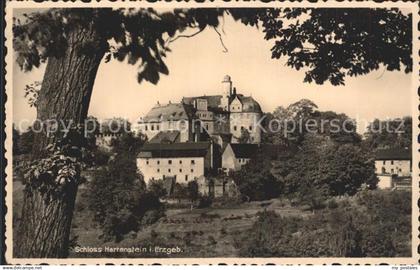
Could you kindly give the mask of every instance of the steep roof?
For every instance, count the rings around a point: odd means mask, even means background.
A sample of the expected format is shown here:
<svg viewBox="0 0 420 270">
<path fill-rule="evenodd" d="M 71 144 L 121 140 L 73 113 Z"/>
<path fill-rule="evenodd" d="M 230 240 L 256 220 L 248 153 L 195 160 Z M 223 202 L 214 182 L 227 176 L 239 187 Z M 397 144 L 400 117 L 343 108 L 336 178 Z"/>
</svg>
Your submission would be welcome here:
<svg viewBox="0 0 420 270">
<path fill-rule="evenodd" d="M 199 99 L 203 99 L 207 100 L 208 107 L 211 109 L 219 109 L 219 107 L 221 103 L 222 95 L 213 95 L 211 96 L 205 96 L 189 97 L 185 97 L 182 99 L 182 103 L 193 105 L 195 100 Z"/>
<path fill-rule="evenodd" d="M 286 146 L 274 144 L 263 144 L 259 145 L 255 144 L 241 144 L 237 143 L 237 144 L 232 143 L 230 145 L 233 151 L 236 158 L 251 158 L 255 157 L 258 151 L 262 151 L 266 156 L 272 159 L 283 159 L 291 157 L 297 151 L 297 147 L 293 146 Z M 222 150 L 224 151 L 227 146 Z"/>
<path fill-rule="evenodd" d="M 249 96 L 244 96 L 241 94 L 235 94 L 230 97 L 229 102 L 230 103 L 237 97 L 242 104 L 242 111 L 245 112 L 262 112 L 261 108 L 259 104 L 253 97 Z"/>
<path fill-rule="evenodd" d="M 180 133 L 180 132 L 175 130 L 173 131 L 161 131 L 152 138 L 149 142 L 150 143 L 174 143 L 178 141 Z"/>
<path fill-rule="evenodd" d="M 410 149 L 402 148 L 391 148 L 387 149 L 378 149 L 375 154 L 376 158 L 376 160 L 411 160 L 412 158 L 411 150 Z"/>
<path fill-rule="evenodd" d="M 194 114 L 192 107 L 181 103 L 172 103 L 164 105 L 157 105 L 150 110 L 142 120 L 145 122 L 155 122 L 172 120 L 175 121 L 184 120 L 188 120 L 192 118 Z"/>
<path fill-rule="evenodd" d="M 138 156 L 144 158 L 167 157 L 204 157 L 207 153 L 210 148 L 210 142 L 197 142 L 191 143 L 188 142 L 184 143 L 161 144 L 153 143 L 148 143 L 143 146 Z"/>
</svg>

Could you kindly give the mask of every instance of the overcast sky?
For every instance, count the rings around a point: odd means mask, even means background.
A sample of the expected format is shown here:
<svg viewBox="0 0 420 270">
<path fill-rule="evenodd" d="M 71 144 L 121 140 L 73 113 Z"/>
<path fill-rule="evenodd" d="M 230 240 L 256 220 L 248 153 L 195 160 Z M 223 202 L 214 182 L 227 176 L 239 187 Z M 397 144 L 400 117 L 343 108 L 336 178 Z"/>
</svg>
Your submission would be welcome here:
<svg viewBox="0 0 420 270">
<path fill-rule="evenodd" d="M 89 114 L 102 119 L 113 117 L 124 117 L 133 122 L 140 116 L 144 115 L 156 103 L 178 102 L 185 96 L 222 94 L 221 82 L 224 75 L 229 74 L 238 92 L 247 95 L 251 95 L 258 101 L 265 112 L 271 112 L 278 106 L 286 106 L 303 98 L 309 99 L 315 102 L 321 110 L 330 110 L 346 114 L 353 118 L 369 121 L 375 118 L 385 119 L 409 115 L 412 107 L 410 98 L 411 86 L 411 74 L 384 71 L 383 68 L 367 75 L 354 78 L 347 78 L 344 86 L 333 86 L 328 83 L 321 85 L 303 83 L 304 73 L 290 68 L 284 65 L 284 60 L 273 60 L 270 53 L 271 43 L 264 39 L 261 30 L 236 23 L 230 17 L 225 19 L 222 36 L 228 52 L 224 52 L 217 33 L 212 29 L 208 29 L 193 38 L 181 38 L 172 43 L 172 52 L 168 54 L 166 62 L 170 71 L 169 76 L 163 76 L 157 85 L 146 83 L 138 84 L 136 78 L 137 67 L 115 61 L 101 64 L 95 83 L 89 111 Z M 45 66 L 28 73 L 21 72 L 15 63 L 13 78 L 14 82 L 13 97 L 14 123 L 24 120 L 35 120 L 36 112 L 34 108 L 30 108 L 24 96 L 24 85 L 37 81 L 42 81 Z M 359 122 L 359 131 L 363 130 L 363 125 Z"/>
</svg>

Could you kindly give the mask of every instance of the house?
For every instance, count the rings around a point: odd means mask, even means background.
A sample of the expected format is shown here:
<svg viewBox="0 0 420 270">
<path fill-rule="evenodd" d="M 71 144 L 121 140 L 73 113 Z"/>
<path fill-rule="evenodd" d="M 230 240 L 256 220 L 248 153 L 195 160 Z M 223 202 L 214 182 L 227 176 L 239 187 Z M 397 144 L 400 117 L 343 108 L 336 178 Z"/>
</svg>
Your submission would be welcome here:
<svg viewBox="0 0 420 270">
<path fill-rule="evenodd" d="M 237 144 L 231 143 L 226 146 L 223 152 L 222 157 L 222 169 L 226 174 L 233 171 L 237 171 L 241 169 L 243 165 L 247 164 L 251 158 L 255 156 L 258 150 L 259 146 L 255 144 Z"/>
<path fill-rule="evenodd" d="M 143 146 L 137 158 L 137 167 L 143 175 L 146 185 L 151 180 L 163 180 L 169 177 L 174 178 L 176 182 L 186 184 L 190 181 L 194 180 L 198 180 L 205 177 L 205 175 L 213 169 L 213 159 L 212 142 L 188 142 L 186 143 L 173 143 L 169 144 L 159 143 L 148 143 Z"/>
<path fill-rule="evenodd" d="M 379 180 L 378 187 L 382 189 L 392 188 L 396 188 L 400 189 L 411 185 L 412 161 L 412 156 L 411 149 L 405 148 L 390 148 L 388 149 L 380 149 L 376 151 L 375 156 L 375 171 L 377 176 Z"/>
<path fill-rule="evenodd" d="M 95 135 L 95 140 L 96 146 L 100 149 L 108 152 L 112 150 L 112 142 L 117 139 L 123 135 L 123 133 L 121 132 L 113 133 L 110 132 L 106 133 L 100 133 Z"/>
<path fill-rule="evenodd" d="M 179 131 L 179 141 L 182 142 L 193 141 L 193 128 L 192 121 L 194 117 L 193 107 L 180 103 L 171 103 L 164 105 L 157 103 L 144 117 L 140 118 L 134 127 L 137 133 L 145 134 L 149 140 L 153 138 L 162 131 Z"/>
</svg>

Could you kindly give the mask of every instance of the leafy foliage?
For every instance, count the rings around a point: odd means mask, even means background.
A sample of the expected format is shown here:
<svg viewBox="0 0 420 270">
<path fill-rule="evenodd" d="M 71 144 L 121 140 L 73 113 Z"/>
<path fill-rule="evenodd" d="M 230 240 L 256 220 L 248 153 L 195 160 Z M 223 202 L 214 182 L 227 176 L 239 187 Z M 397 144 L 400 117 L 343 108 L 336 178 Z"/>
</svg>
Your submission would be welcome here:
<svg viewBox="0 0 420 270">
<path fill-rule="evenodd" d="M 105 240 L 113 239 L 116 241 L 121 241 L 125 235 L 131 231 L 137 231 L 143 225 L 153 223 L 164 214 L 164 208 L 159 199 L 163 195 L 162 191 L 153 187 L 147 190 L 142 177 L 137 171 L 135 160 L 136 149 L 131 146 L 131 141 L 136 139 L 129 133 L 120 138 L 116 150 L 116 154 L 108 163 L 108 167 L 103 167 L 96 171 L 94 179 L 89 186 L 90 192 L 96 196 L 89 196 L 89 207 L 94 213 L 94 218 L 101 226 L 103 230 Z"/>
<path fill-rule="evenodd" d="M 359 145 L 351 144 L 343 144 L 337 143 L 321 135 L 306 134 L 303 142 L 296 154 L 287 160 L 274 162 L 274 173 L 279 180 L 284 184 L 287 193 L 302 192 L 302 188 L 308 185 L 308 188 L 322 190 L 322 194 L 331 196 L 347 194 L 353 195 L 365 184 L 372 188 L 376 187 L 377 179 L 374 172 L 374 164 L 367 154 Z"/>
<path fill-rule="evenodd" d="M 412 39 L 412 14 L 404 15 L 399 9 L 372 9 L 362 8 L 354 9 L 342 8 L 338 9 L 324 8 L 286 8 L 282 9 L 269 9 L 255 12 L 251 9 L 236 9 L 231 11 L 235 18 L 247 24 L 256 25 L 261 20 L 266 39 L 275 41 L 272 50 L 272 58 L 278 59 L 283 57 L 287 58 L 287 65 L 297 70 L 305 69 L 305 82 L 314 82 L 318 84 L 322 84 L 327 81 L 334 85 L 342 85 L 346 76 L 356 76 L 366 74 L 383 66 L 390 71 L 403 69 L 406 73 L 412 71 L 411 47 Z M 247 19 L 243 19 L 244 15 Z"/>
<path fill-rule="evenodd" d="M 28 103 L 30 106 L 31 107 L 37 107 L 37 102 L 39 93 L 41 86 L 41 82 L 39 81 L 35 81 L 34 83 L 26 85 L 24 90 L 25 92 L 24 96 L 28 99 Z"/>
<path fill-rule="evenodd" d="M 408 116 L 401 119 L 395 119 L 380 121 L 379 119 L 375 119 L 368 127 L 365 136 L 364 145 L 371 150 L 375 150 L 379 148 L 411 148 L 412 144 L 412 118 Z"/>
<path fill-rule="evenodd" d="M 271 164 L 263 153 L 260 150 L 256 158 L 251 160 L 248 164 L 244 165 L 240 171 L 234 173 L 233 177 L 238 188 L 245 200 L 264 200 L 276 197 L 279 195 L 282 190 L 282 183 L 275 178 L 271 172 Z"/>
</svg>

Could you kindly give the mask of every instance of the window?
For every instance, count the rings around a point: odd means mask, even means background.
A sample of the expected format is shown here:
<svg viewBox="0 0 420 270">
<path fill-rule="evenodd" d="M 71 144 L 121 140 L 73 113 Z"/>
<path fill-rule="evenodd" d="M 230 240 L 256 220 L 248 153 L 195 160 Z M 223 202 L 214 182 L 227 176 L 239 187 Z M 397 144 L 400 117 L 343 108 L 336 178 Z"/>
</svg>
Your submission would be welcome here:
<svg viewBox="0 0 420 270">
<path fill-rule="evenodd" d="M 249 130 L 252 131 L 252 126 L 249 126 Z"/>
<path fill-rule="evenodd" d="M 394 163 L 393 159 L 392 161 L 391 159 L 391 165 L 395 164 Z"/>
<path fill-rule="evenodd" d="M 168 164 L 172 164 L 172 160 L 168 160 Z"/>
<path fill-rule="evenodd" d="M 383 162 L 383 165 L 387 164 L 386 163 L 385 159 Z"/>
<path fill-rule="evenodd" d="M 194 171 L 192 168 L 191 170 L 192 174 Z"/>
<path fill-rule="evenodd" d="M 145 126 L 145 131 L 149 130 L 148 129 L 148 126 L 146 124 Z"/>
<path fill-rule="evenodd" d="M 159 124 L 158 126 L 157 124 L 156 129 L 159 130 L 160 128 Z"/>
<path fill-rule="evenodd" d="M 179 164 L 182 164 L 182 160 L 181 161 L 180 159 Z"/>
<path fill-rule="evenodd" d="M 185 175 L 185 181 L 188 181 L 188 175 Z"/>
<path fill-rule="evenodd" d="M 154 125 L 151 125 L 151 129 L 153 132 L 154 128 Z"/>
<path fill-rule="evenodd" d="M 391 169 L 391 174 L 394 174 L 394 169 Z"/>
<path fill-rule="evenodd" d="M 237 131 L 237 126 L 234 126 L 234 131 Z"/>
<path fill-rule="evenodd" d="M 170 167 L 168 170 L 169 174 L 171 171 Z"/>
<path fill-rule="evenodd" d="M 386 172 L 386 171 L 385 167 L 382 167 L 382 174 L 385 174 Z"/>
<path fill-rule="evenodd" d="M 191 164 L 195 165 L 193 164 L 195 164 L 195 160 L 191 160 Z"/>
<path fill-rule="evenodd" d="M 159 167 L 157 170 L 158 174 L 160 171 Z"/>
<path fill-rule="evenodd" d="M 182 169 L 178 169 L 180 170 L 178 171 L 182 173 Z"/>
<path fill-rule="evenodd" d="M 160 164 L 160 160 L 157 160 L 157 164 L 159 165 Z"/>
<path fill-rule="evenodd" d="M 147 158 L 146 163 L 148 166 L 149 164 L 149 160 Z"/>
</svg>

